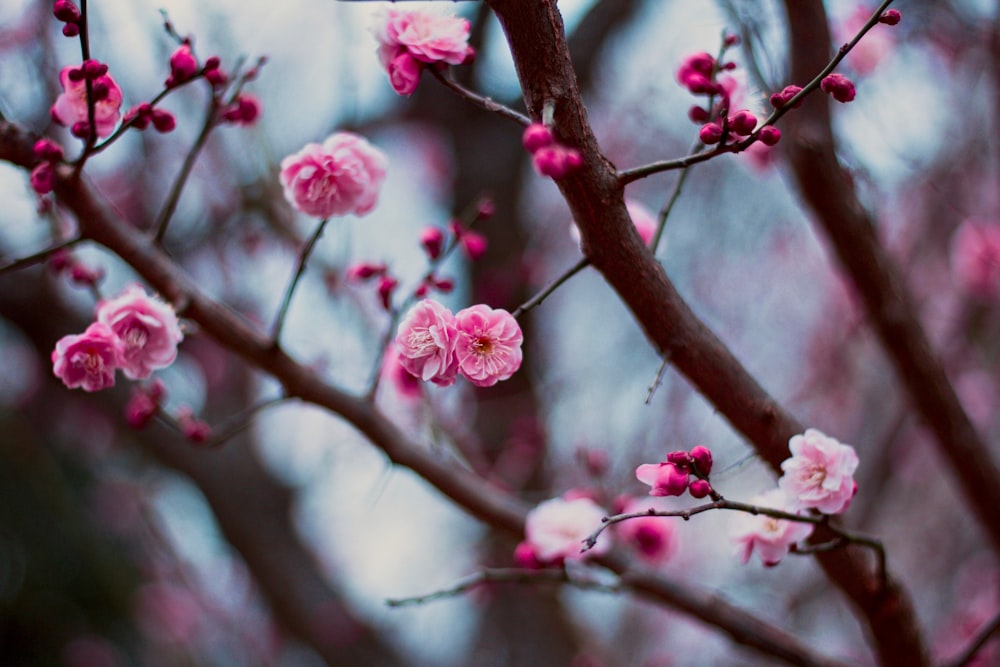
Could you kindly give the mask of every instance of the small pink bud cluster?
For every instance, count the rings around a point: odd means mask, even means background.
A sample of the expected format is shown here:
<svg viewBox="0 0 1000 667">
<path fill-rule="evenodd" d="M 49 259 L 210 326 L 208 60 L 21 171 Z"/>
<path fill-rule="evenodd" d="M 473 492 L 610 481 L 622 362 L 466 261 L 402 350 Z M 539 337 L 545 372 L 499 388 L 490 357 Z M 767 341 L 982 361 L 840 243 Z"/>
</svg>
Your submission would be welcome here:
<svg viewBox="0 0 1000 667">
<path fill-rule="evenodd" d="M 405 10 L 389 9 L 373 32 L 379 45 L 378 56 L 381 63 L 386 69 L 392 88 L 398 95 L 411 96 L 417 88 L 422 71 L 429 66 L 459 65 L 471 61 L 476 52 L 468 44 L 470 25 L 466 19 L 422 10 Z"/>
<path fill-rule="evenodd" d="M 30 174 L 30 183 L 33 190 L 40 195 L 45 195 L 54 189 L 56 178 L 56 163 L 63 159 L 63 150 L 57 143 L 45 138 L 37 140 L 33 148 L 34 155 L 41 161 L 32 170 Z"/>
<path fill-rule="evenodd" d="M 475 386 L 488 387 L 511 377 L 521 365 L 523 336 L 517 321 L 504 309 L 494 309 L 482 304 L 471 306 L 454 314 L 442 304 L 426 298 L 413 306 L 399 325 L 395 341 L 399 362 L 414 377 L 443 386 L 452 385 L 459 373 Z"/>
<path fill-rule="evenodd" d="M 726 117 L 724 121 L 714 121 L 704 124 L 699 132 L 699 138 L 701 142 L 707 145 L 717 144 L 725 140 L 729 133 L 741 138 L 749 137 L 753 133 L 758 121 L 755 115 L 747 109 L 741 109 Z"/>
<path fill-rule="evenodd" d="M 237 125 L 244 126 L 249 126 L 255 123 L 260 114 L 260 102 L 255 96 L 244 93 L 237 96 L 233 101 L 222 113 L 222 119 L 227 122 Z"/>
<path fill-rule="evenodd" d="M 687 491 L 695 498 L 704 498 L 712 493 L 712 488 L 708 480 L 713 462 L 710 450 L 700 444 L 689 451 L 680 450 L 669 453 L 664 461 L 657 464 L 643 464 L 637 467 L 635 472 L 637 480 L 652 487 L 648 495 L 655 496 L 679 496 Z"/>
<path fill-rule="evenodd" d="M 770 102 L 774 108 L 779 109 L 784 107 L 803 89 L 799 86 L 795 85 L 788 85 L 780 91 L 772 94 L 770 97 Z M 802 103 L 801 99 L 796 101 L 792 108 L 798 108 Z"/>
<path fill-rule="evenodd" d="M 80 25 L 82 18 L 79 8 L 70 0 L 55 0 L 53 7 L 53 15 L 60 21 L 64 23 L 62 30 L 63 34 L 68 37 L 74 37 L 80 35 Z"/>
<path fill-rule="evenodd" d="M 363 282 L 376 281 L 376 290 L 383 308 L 389 312 L 392 307 L 392 296 L 399 284 L 399 280 L 388 272 L 388 267 L 383 263 L 360 262 L 349 266 L 346 271 L 346 278 L 352 282 Z"/>
<path fill-rule="evenodd" d="M 557 141 L 549 128 L 540 123 L 532 123 L 525 130 L 522 136 L 522 144 L 532 155 L 532 163 L 537 172 L 541 175 L 557 179 L 565 176 L 578 168 L 582 165 L 582 158 L 577 150 L 565 146 Z"/>
<path fill-rule="evenodd" d="M 70 127 L 73 136 L 85 139 L 90 136 L 87 83 L 89 82 L 93 98 L 96 135 L 102 138 L 111 134 L 120 119 L 120 109 L 122 101 L 122 91 L 108 72 L 108 66 L 95 60 L 87 60 L 78 67 L 67 66 L 60 71 L 60 82 L 64 90 L 58 97 L 50 110 L 52 121 Z"/>
<path fill-rule="evenodd" d="M 104 277 L 104 270 L 100 267 L 89 266 L 80 261 L 67 249 L 62 249 L 50 255 L 48 264 L 56 275 L 66 273 L 73 284 L 83 287 L 91 288 L 96 286 Z"/>
<path fill-rule="evenodd" d="M 117 298 L 100 302 L 96 311 L 96 320 L 83 334 L 66 336 L 59 340 L 51 356 L 54 374 L 61 379 L 68 388 L 82 387 L 85 391 L 91 392 L 115 385 L 115 370 L 120 369 L 129 379 L 146 379 L 154 370 L 167 367 L 176 359 L 178 345 L 183 337 L 176 315 L 170 305 L 146 294 L 142 287 L 134 285 Z"/>
<path fill-rule="evenodd" d="M 170 70 L 170 74 L 166 79 L 164 84 L 167 89 L 172 88 L 182 84 L 190 80 L 196 76 L 199 70 L 198 62 L 191 49 L 189 41 L 185 40 L 172 54 L 169 60 Z"/>
<path fill-rule="evenodd" d="M 723 94 L 725 89 L 715 80 L 717 71 L 715 58 L 706 52 L 698 52 L 684 57 L 677 72 L 677 81 L 693 94 L 704 94 L 708 95 Z"/>
<path fill-rule="evenodd" d="M 578 560 L 607 553 L 611 546 L 611 540 L 601 539 L 589 550 L 583 552 L 584 540 L 601 525 L 606 513 L 594 500 L 585 495 L 571 493 L 542 502 L 529 512 L 525 521 L 525 540 L 515 548 L 514 558 L 519 566 L 529 569 L 536 569 L 544 567 L 560 567 L 568 560 Z"/>
<path fill-rule="evenodd" d="M 149 102 L 143 102 L 134 106 L 126 112 L 123 118 L 123 122 L 130 125 L 138 130 L 145 130 L 151 123 L 156 130 L 161 133 L 168 133 L 176 128 L 176 118 L 168 111 L 152 107 Z"/>
<path fill-rule="evenodd" d="M 228 76 L 220 67 L 221 62 L 219 56 L 210 56 L 206 61 L 203 70 L 203 74 L 207 81 L 216 87 L 224 85 L 228 81 Z M 249 75 L 246 77 L 249 79 Z"/>
<path fill-rule="evenodd" d="M 480 259 L 486 252 L 488 248 L 488 242 L 485 236 L 462 226 L 460 221 L 456 220 L 451 220 L 449 227 L 457 242 L 469 259 L 474 261 Z"/>
<path fill-rule="evenodd" d="M 879 18 L 879 23 L 894 26 L 900 22 L 901 18 L 901 14 L 899 10 L 893 9 L 888 9 L 881 14 Z"/>
<path fill-rule="evenodd" d="M 136 384 L 133 388 L 125 408 L 125 416 L 127 424 L 131 427 L 137 429 L 144 428 L 160 410 L 166 397 L 165 387 L 159 379 L 155 379 L 151 382 L 146 384 Z"/>
<path fill-rule="evenodd" d="M 176 417 L 177 422 L 183 436 L 193 443 L 200 444 L 205 443 L 211 435 L 211 428 L 206 422 L 195 417 L 193 410 L 187 406 L 182 406 L 178 411 Z"/>
<path fill-rule="evenodd" d="M 856 92 L 854 83 L 844 75 L 837 73 L 832 73 L 822 79 L 820 86 L 821 90 L 830 95 L 839 102 L 846 103 L 855 99 Z"/>
</svg>

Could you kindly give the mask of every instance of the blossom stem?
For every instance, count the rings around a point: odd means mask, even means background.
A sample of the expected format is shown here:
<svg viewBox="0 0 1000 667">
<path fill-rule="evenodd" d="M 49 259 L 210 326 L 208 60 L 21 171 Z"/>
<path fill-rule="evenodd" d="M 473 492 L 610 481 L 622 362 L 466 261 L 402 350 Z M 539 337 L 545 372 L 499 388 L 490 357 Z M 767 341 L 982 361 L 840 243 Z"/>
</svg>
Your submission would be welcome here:
<svg viewBox="0 0 1000 667">
<path fill-rule="evenodd" d="M 527 116 L 489 98 L 479 95 L 457 83 L 450 75 L 445 75 L 433 67 L 428 69 L 435 78 L 448 88 L 486 110 L 492 112 L 526 127 L 532 122 Z"/>
<path fill-rule="evenodd" d="M 33 254 L 13 261 L 4 265 L 0 265 L 0 275 L 5 273 L 19 270 L 45 261 L 53 254 L 61 250 L 69 248 L 79 243 L 83 240 L 81 236 L 76 237 L 59 243 L 46 249 Z"/>
<path fill-rule="evenodd" d="M 293 294 L 304 272 L 309 257 L 322 234 L 330 218 L 324 218 L 319 223 L 299 255 L 295 272 L 286 291 L 280 308 L 273 325 L 270 337 L 274 347 L 278 345 L 280 336 L 287 314 Z"/>
<path fill-rule="evenodd" d="M 588 266 L 590 265 L 590 259 L 583 257 L 549 284 L 544 289 L 527 301 L 516 308 L 512 314 L 515 319 L 519 317 L 528 311 L 538 306 L 552 293 L 564 283 Z"/>
</svg>

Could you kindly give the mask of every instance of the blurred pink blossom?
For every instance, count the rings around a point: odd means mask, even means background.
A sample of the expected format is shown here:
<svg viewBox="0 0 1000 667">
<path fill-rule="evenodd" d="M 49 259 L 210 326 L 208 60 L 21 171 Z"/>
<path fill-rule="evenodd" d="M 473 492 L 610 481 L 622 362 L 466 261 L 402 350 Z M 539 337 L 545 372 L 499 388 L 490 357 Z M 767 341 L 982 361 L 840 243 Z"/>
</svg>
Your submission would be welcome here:
<svg viewBox="0 0 1000 667">
<path fill-rule="evenodd" d="M 149 377 L 154 370 L 164 368 L 173 363 L 177 355 L 177 347 L 183 337 L 176 314 L 170 305 L 157 298 L 149 296 L 140 285 L 132 285 L 117 298 L 102 302 L 97 309 L 97 321 L 108 326 L 122 341 L 122 354 L 120 366 L 127 378 L 142 379 Z"/>
<path fill-rule="evenodd" d="M 959 226 L 952 237 L 951 248 L 951 268 L 954 279 L 961 288 L 972 296 L 985 299 L 992 299 L 1000 296 L 1000 224 L 983 222 L 978 220 L 967 220 Z"/>
<path fill-rule="evenodd" d="M 814 508 L 825 514 L 836 514 L 846 510 L 858 488 L 853 477 L 859 461 L 853 446 L 843 444 L 815 429 L 807 429 L 804 434 L 793 436 L 788 443 L 792 456 L 780 465 L 784 473 L 778 483 L 793 505 L 799 508 Z"/>
<path fill-rule="evenodd" d="M 455 317 L 455 323 L 458 333 L 455 345 L 455 359 L 460 373 L 476 386 L 487 387 L 510 378 L 521 365 L 523 336 L 519 325 L 512 315 L 503 309 L 492 309 L 482 303 L 462 310 Z"/>
<path fill-rule="evenodd" d="M 411 308 L 399 325 L 395 341 L 400 365 L 413 376 L 425 381 L 430 381 L 441 386 L 448 386 L 454 382 L 458 369 L 455 357 L 455 347 L 458 336 L 455 316 L 443 305 L 430 299 L 426 299 L 419 302 Z"/>
<path fill-rule="evenodd" d="M 350 214 L 365 215 L 375 207 L 388 163 L 386 156 L 363 138 L 352 133 L 338 132 L 327 138 L 323 144 L 309 143 L 297 153 L 284 158 L 281 162 L 280 178 L 286 199 L 297 209 L 307 215 L 323 218 Z"/>
<path fill-rule="evenodd" d="M 581 553 L 584 539 L 600 526 L 605 514 L 604 510 L 589 498 L 581 496 L 570 500 L 561 497 L 548 500 L 539 504 L 528 513 L 525 524 L 526 541 L 530 546 L 535 558 L 541 563 L 546 564 L 600 555 L 608 551 L 611 545 L 611 539 L 607 534 L 603 535 L 592 549 Z"/>
<path fill-rule="evenodd" d="M 761 514 L 756 515 L 740 512 L 737 516 L 730 538 L 739 546 L 739 555 L 742 563 L 746 564 L 755 550 L 765 566 L 777 565 L 788 552 L 791 546 L 807 538 L 813 532 L 813 524 L 803 523 L 775 518 Z M 758 495 L 751 500 L 752 504 L 761 507 L 789 512 L 795 511 L 792 503 L 781 489 L 777 488 Z"/>
<path fill-rule="evenodd" d="M 420 62 L 427 63 L 443 62 L 453 65 L 462 64 L 472 51 L 468 44 L 470 25 L 466 19 L 444 14 L 420 10 L 392 9 L 387 10 L 379 24 L 373 31 L 379 44 L 378 54 L 380 62 L 386 67 L 401 52 L 408 53 Z"/>
<path fill-rule="evenodd" d="M 847 57 L 847 63 L 860 75 L 868 74 L 877 68 L 881 61 L 892 52 L 895 47 L 895 39 L 892 31 L 877 24 L 856 44 Z M 868 21 L 875 7 L 867 3 L 862 3 L 844 20 L 834 27 L 834 32 L 838 43 L 848 43 Z"/>
<path fill-rule="evenodd" d="M 59 340 L 51 356 L 54 374 L 61 379 L 69 389 L 80 387 L 90 393 L 115 385 L 115 371 L 121 362 L 123 352 L 121 339 L 105 324 L 98 321 L 91 324 L 83 334 L 66 336 Z"/>
<path fill-rule="evenodd" d="M 63 125 L 71 127 L 78 123 L 89 123 L 86 87 L 86 79 L 79 76 L 70 76 L 71 71 L 80 72 L 81 68 L 67 66 L 60 71 L 60 82 L 64 90 L 58 97 L 51 109 L 52 118 Z M 95 120 L 97 136 L 102 138 L 111 134 L 120 119 L 120 109 L 122 102 L 122 91 L 110 74 L 106 73 L 93 79 L 92 86 L 95 99 Z"/>
<path fill-rule="evenodd" d="M 673 517 L 648 516 L 623 521 L 616 525 L 616 533 L 621 542 L 631 545 L 646 560 L 655 563 L 661 563 L 670 558 L 677 551 L 677 523 Z M 649 502 L 638 498 L 629 501 L 622 510 L 623 513 L 639 512 L 649 508 Z"/>
<path fill-rule="evenodd" d="M 409 53 L 404 51 L 395 56 L 386 66 L 392 88 L 398 95 L 409 96 L 415 92 L 418 86 L 424 65 Z"/>
</svg>

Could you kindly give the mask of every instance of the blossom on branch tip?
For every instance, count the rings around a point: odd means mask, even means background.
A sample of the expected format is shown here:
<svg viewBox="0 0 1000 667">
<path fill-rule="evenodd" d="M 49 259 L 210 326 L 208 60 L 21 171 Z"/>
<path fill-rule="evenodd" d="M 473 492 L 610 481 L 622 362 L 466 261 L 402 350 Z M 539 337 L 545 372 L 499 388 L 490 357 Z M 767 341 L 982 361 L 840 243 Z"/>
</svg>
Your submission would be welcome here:
<svg viewBox="0 0 1000 667">
<path fill-rule="evenodd" d="M 120 109 L 122 102 L 122 91 L 111 75 L 106 72 L 106 65 L 97 64 L 104 69 L 104 73 L 93 77 L 85 77 L 85 67 L 77 68 L 70 66 L 64 67 L 60 73 L 60 82 L 64 90 L 58 97 L 51 108 L 51 116 L 53 120 L 65 126 L 72 127 L 83 124 L 89 135 L 89 124 L 86 79 L 91 78 L 93 90 L 99 88 L 106 91 L 99 99 L 95 94 L 94 107 L 94 116 L 97 137 L 103 138 L 110 135 L 120 119 Z"/>
<path fill-rule="evenodd" d="M 531 123 L 522 134 L 522 144 L 526 150 L 532 153 L 541 148 L 552 145 L 555 141 L 550 129 L 541 123 Z"/>
<path fill-rule="evenodd" d="M 419 10 L 406 10 L 391 8 L 383 14 L 373 32 L 379 45 L 378 56 L 381 63 L 386 69 L 393 89 L 400 95 L 410 95 L 415 91 L 423 68 L 430 64 L 443 63 L 453 65 L 462 64 L 473 56 L 474 51 L 468 44 L 470 25 L 466 19 L 444 14 Z"/>
<path fill-rule="evenodd" d="M 657 464 L 642 464 L 635 469 L 635 476 L 639 481 L 650 486 L 649 496 L 680 496 L 687 490 L 689 475 L 688 471 L 671 462 L 662 462 Z"/>
<path fill-rule="evenodd" d="M 682 62 L 677 72 L 677 81 L 693 94 L 710 94 L 718 92 L 718 84 L 714 83 L 712 79 L 714 74 L 716 62 L 714 57 L 704 51 L 688 55 Z"/>
<path fill-rule="evenodd" d="M 855 99 L 856 93 L 855 87 L 853 82 L 845 76 L 838 73 L 831 73 L 821 80 L 820 87 L 822 91 L 830 95 L 839 102 L 846 103 Z"/>
<path fill-rule="evenodd" d="M 480 387 L 489 387 L 500 381 L 509 379 L 519 368 L 522 362 L 522 352 L 523 334 L 515 318 L 504 309 L 493 309 L 481 303 L 462 310 L 455 315 L 455 326 L 457 330 L 454 352 L 455 362 L 460 373 L 473 384 Z"/>
<path fill-rule="evenodd" d="M 525 523 L 525 537 L 531 553 L 538 562 L 544 565 L 561 563 L 566 560 L 577 560 L 606 553 L 610 549 L 611 541 L 605 534 L 589 551 L 582 552 L 583 541 L 600 526 L 606 512 L 590 498 L 580 496 L 572 499 L 560 497 L 542 502 L 528 513 Z M 526 549 L 520 546 L 519 558 L 527 560 Z"/>
<path fill-rule="evenodd" d="M 246 93 L 242 93 L 235 98 L 230 106 L 223 112 L 222 117 L 225 121 L 236 125 L 245 126 L 253 125 L 256 121 L 260 114 L 261 106 L 259 100 L 254 96 Z"/>
<path fill-rule="evenodd" d="M 781 133 L 777 127 L 773 126 L 765 126 L 758 132 L 758 138 L 761 143 L 767 146 L 774 146 L 780 141 Z"/>
<path fill-rule="evenodd" d="M 441 386 L 448 386 L 454 383 L 458 371 L 454 351 L 458 334 L 453 313 L 440 303 L 426 298 L 414 305 L 408 312 L 398 327 L 395 342 L 400 365 L 409 373 L 420 380 L 433 382 Z"/>
<path fill-rule="evenodd" d="M 376 205 L 380 188 L 385 178 L 388 161 L 385 155 L 363 138 L 352 133 L 338 132 L 327 138 L 323 144 L 309 143 L 297 153 L 281 160 L 280 179 L 286 199 L 298 210 L 308 215 L 323 218 L 350 214 L 363 215 L 371 211 Z"/>
<path fill-rule="evenodd" d="M 901 18 L 901 14 L 899 10 L 893 9 L 888 9 L 880 15 L 879 22 L 887 25 L 894 26 L 900 22 Z"/>
<path fill-rule="evenodd" d="M 120 367 L 129 379 L 143 379 L 149 377 L 153 371 L 171 365 L 177 357 L 177 347 L 183 338 L 177 317 L 172 306 L 154 297 L 147 295 L 141 286 L 133 285 L 116 298 L 101 302 L 97 310 L 97 321 L 107 326 L 121 341 L 121 354 Z"/>
<path fill-rule="evenodd" d="M 788 85 L 780 91 L 772 94 L 769 99 L 773 107 L 777 109 L 782 108 L 803 89 L 799 86 L 795 85 Z M 801 99 L 792 106 L 795 108 L 801 106 Z"/>
<path fill-rule="evenodd" d="M 853 447 L 843 444 L 815 429 L 807 429 L 804 434 L 793 436 L 788 443 L 792 456 L 781 464 L 783 474 L 777 483 L 792 504 L 798 508 L 815 509 L 825 514 L 837 514 L 846 510 L 857 490 L 853 475 L 860 461 Z"/>
<path fill-rule="evenodd" d="M 174 87 L 183 83 L 194 77 L 198 71 L 198 63 L 189 45 L 186 41 L 178 47 L 173 53 L 170 58 L 170 68 L 171 72 L 164 85 L 168 88 Z"/>
<path fill-rule="evenodd" d="M 762 514 L 738 513 L 730 537 L 739 547 L 738 556 L 745 565 L 755 551 L 766 566 L 776 566 L 789 551 L 792 546 L 809 537 L 813 530 L 813 524 L 776 518 Z M 760 507 L 794 513 L 794 506 L 779 487 L 758 495 L 751 500 L 751 504 Z"/>
<path fill-rule="evenodd" d="M 65 336 L 58 341 L 51 357 L 54 373 L 70 389 L 79 387 L 88 392 L 95 392 L 115 385 L 115 370 L 119 367 L 123 351 L 122 341 L 105 323 L 96 322 L 91 324 L 83 334 Z"/>
</svg>

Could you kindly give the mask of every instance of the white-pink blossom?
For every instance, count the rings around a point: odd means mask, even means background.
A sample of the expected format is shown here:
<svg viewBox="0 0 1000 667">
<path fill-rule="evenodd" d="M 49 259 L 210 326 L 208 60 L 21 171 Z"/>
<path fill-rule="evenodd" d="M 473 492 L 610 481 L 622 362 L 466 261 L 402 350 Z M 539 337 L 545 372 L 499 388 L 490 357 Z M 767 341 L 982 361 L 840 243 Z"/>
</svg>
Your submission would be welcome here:
<svg viewBox="0 0 1000 667">
<path fill-rule="evenodd" d="M 323 218 L 350 214 L 365 215 L 375 207 L 381 186 L 385 178 L 388 161 L 385 155 L 362 137 L 348 132 L 337 132 L 327 138 L 323 144 L 309 143 L 298 152 L 281 160 L 280 178 L 286 199 L 298 210 L 308 215 Z"/>
<path fill-rule="evenodd" d="M 115 382 L 115 371 L 120 364 L 122 353 L 122 343 L 118 336 L 106 325 L 99 322 L 91 324 L 83 334 L 65 336 L 58 341 L 51 355 L 54 373 L 70 389 L 80 387 L 89 393 L 113 386 Z"/>
<path fill-rule="evenodd" d="M 443 386 L 451 385 L 454 381 L 458 371 L 455 355 L 455 347 L 458 336 L 455 316 L 445 306 L 431 299 L 424 299 L 412 307 L 399 325 L 395 341 L 400 365 L 413 376 Z"/>
<path fill-rule="evenodd" d="M 853 475 L 859 463 L 858 457 L 853 447 L 842 443 L 816 429 L 808 429 L 804 434 L 793 436 L 788 443 L 792 456 L 781 464 L 783 474 L 778 483 L 793 504 L 800 508 L 813 508 L 825 514 L 836 514 L 846 510 L 857 488 Z"/>
<path fill-rule="evenodd" d="M 515 318 L 504 309 L 493 309 L 481 303 L 459 311 L 455 317 L 455 326 L 458 332 L 455 344 L 455 358 L 459 371 L 467 380 L 480 387 L 487 387 L 510 378 L 521 366 L 523 334 Z"/>
<path fill-rule="evenodd" d="M 149 377 L 154 370 L 164 368 L 173 363 L 177 356 L 177 347 L 183 338 L 177 317 L 172 306 L 157 298 L 148 295 L 140 285 L 132 285 L 116 298 L 102 302 L 97 309 L 97 321 L 107 326 L 121 341 L 122 353 L 120 367 L 129 379 L 143 379 Z"/>
<path fill-rule="evenodd" d="M 973 296 L 985 299 L 992 299 L 1000 296 L 1000 224 L 968 219 L 954 233 L 951 244 L 951 269 L 956 283 L 965 291 Z"/>
<path fill-rule="evenodd" d="M 812 524 L 771 517 L 763 514 L 753 514 L 741 512 L 736 515 L 730 538 L 739 546 L 739 555 L 743 564 L 747 563 L 755 550 L 765 566 L 773 566 L 780 562 L 788 552 L 791 546 L 809 537 L 814 529 Z M 751 500 L 751 504 L 759 507 L 794 513 L 795 509 L 792 502 L 779 487 L 758 495 Z"/>
<path fill-rule="evenodd" d="M 526 541 L 530 546 L 535 557 L 540 563 L 551 563 L 566 560 L 580 559 L 605 553 L 611 546 L 610 534 L 603 534 L 592 549 L 582 553 L 583 540 L 600 527 L 606 512 L 590 498 L 581 496 L 568 500 L 561 497 L 542 502 L 529 512 L 526 518 L 525 529 Z"/>
<path fill-rule="evenodd" d="M 407 52 L 422 63 L 444 62 L 453 65 L 461 64 L 470 55 L 471 49 L 468 44 L 470 25 L 468 20 L 450 15 L 421 10 L 399 9 L 393 8 L 387 10 L 373 32 L 379 44 L 378 55 L 383 66 L 387 66 L 400 52 Z"/>
<path fill-rule="evenodd" d="M 60 72 L 60 82 L 64 90 L 57 98 L 51 109 L 52 118 L 63 125 L 71 127 L 78 123 L 89 123 L 87 99 L 86 79 L 78 75 L 70 76 L 71 71 L 81 72 L 81 67 L 66 66 Z M 121 116 L 120 111 L 123 97 L 121 89 L 110 74 L 106 73 L 92 80 L 92 88 L 95 92 L 94 115 L 97 136 L 102 138 L 110 135 L 117 125 Z"/>
</svg>

